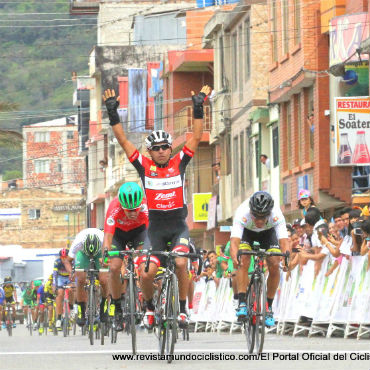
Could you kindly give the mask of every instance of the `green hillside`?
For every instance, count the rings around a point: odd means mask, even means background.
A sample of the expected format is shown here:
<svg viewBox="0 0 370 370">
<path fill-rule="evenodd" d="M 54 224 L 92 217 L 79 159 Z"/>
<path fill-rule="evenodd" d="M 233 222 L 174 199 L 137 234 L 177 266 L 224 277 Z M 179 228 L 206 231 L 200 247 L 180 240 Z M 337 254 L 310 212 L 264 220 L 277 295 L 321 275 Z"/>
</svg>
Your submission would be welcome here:
<svg viewBox="0 0 370 370">
<path fill-rule="evenodd" d="M 91 49 L 96 42 L 96 16 L 69 16 L 69 0 L 56 0 L 54 4 L 49 0 L 30 0 L 26 2 L 0 3 L 0 41 L 2 46 L 0 54 L 0 108 L 3 102 L 16 104 L 17 109 L 10 113 L 0 112 L 0 129 L 15 130 L 20 131 L 23 125 L 53 119 L 68 114 L 72 114 L 76 111 L 72 105 L 73 83 L 71 79 L 71 72 L 75 71 L 80 75 L 86 75 L 88 71 L 88 56 Z M 10 140 L 0 140 L 0 174 L 8 170 L 21 169 L 21 160 L 13 161 L 7 159 L 21 155 L 21 147 Z"/>
</svg>

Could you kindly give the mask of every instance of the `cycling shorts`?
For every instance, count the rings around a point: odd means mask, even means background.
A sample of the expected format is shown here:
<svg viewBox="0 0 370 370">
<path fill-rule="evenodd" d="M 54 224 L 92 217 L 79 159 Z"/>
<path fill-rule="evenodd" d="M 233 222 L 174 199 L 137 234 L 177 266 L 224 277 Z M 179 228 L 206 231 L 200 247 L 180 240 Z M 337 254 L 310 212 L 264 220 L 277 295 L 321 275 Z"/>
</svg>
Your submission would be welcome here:
<svg viewBox="0 0 370 370">
<path fill-rule="evenodd" d="M 66 276 L 60 275 L 58 273 L 57 278 L 57 288 L 61 288 L 65 285 L 67 285 L 71 282 L 69 278 L 69 276 Z"/>
<path fill-rule="evenodd" d="M 279 244 L 276 233 L 274 228 L 273 228 L 259 232 L 252 231 L 248 229 L 244 229 L 239 249 L 250 249 L 245 246 L 253 246 L 254 241 L 260 243 L 260 248 L 263 249 L 268 250 L 272 248 L 276 249 L 280 249 Z"/>
<path fill-rule="evenodd" d="M 189 231 L 185 219 L 180 218 L 164 219 L 158 219 L 150 220 L 148 231 L 148 235 L 153 251 L 164 251 L 168 250 L 167 244 L 171 242 L 171 251 L 189 252 Z M 157 255 L 154 252 L 153 255 L 157 257 L 161 266 L 165 266 L 166 262 L 165 256 Z"/>
<path fill-rule="evenodd" d="M 147 232 L 146 225 L 142 225 L 137 228 L 130 230 L 126 232 L 116 227 L 113 237 L 112 246 L 112 251 L 120 251 L 124 250 L 129 242 L 132 243 L 133 248 L 138 249 L 141 247 L 145 248 L 145 247 L 149 248 L 149 242 L 147 236 Z"/>
<path fill-rule="evenodd" d="M 29 300 L 23 299 L 23 306 L 28 306 L 32 307 L 35 306 L 35 302 L 33 300 Z"/>
<path fill-rule="evenodd" d="M 11 305 L 15 304 L 15 300 L 13 295 L 10 297 L 5 297 L 5 302 L 8 303 L 13 304 Z"/>
</svg>

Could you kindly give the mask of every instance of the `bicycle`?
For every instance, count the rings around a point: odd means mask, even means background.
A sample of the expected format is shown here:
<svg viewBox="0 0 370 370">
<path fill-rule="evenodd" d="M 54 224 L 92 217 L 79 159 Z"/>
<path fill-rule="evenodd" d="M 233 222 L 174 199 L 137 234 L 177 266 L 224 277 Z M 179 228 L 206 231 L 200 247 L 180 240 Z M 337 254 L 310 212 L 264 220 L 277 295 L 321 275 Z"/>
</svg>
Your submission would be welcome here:
<svg viewBox="0 0 370 370">
<path fill-rule="evenodd" d="M 70 314 L 69 299 L 70 289 L 72 289 L 75 287 L 71 284 L 67 284 L 69 285 L 64 285 L 61 287 L 64 291 L 63 307 L 62 320 L 63 324 L 62 326 L 63 336 L 65 337 L 69 335 L 70 329 Z"/>
<path fill-rule="evenodd" d="M 253 245 L 252 250 L 238 250 L 238 260 L 239 262 L 242 255 L 251 255 L 255 256 L 254 269 L 251 275 L 246 295 L 247 309 L 247 316 L 244 318 L 239 318 L 244 327 L 247 343 L 249 353 L 253 353 L 253 351 L 256 347 L 256 353 L 261 353 L 263 349 L 265 333 L 265 323 L 267 299 L 266 296 L 266 285 L 265 276 L 263 268 L 264 264 L 264 260 L 266 257 L 279 256 L 285 258 L 285 265 L 288 266 L 289 252 L 284 253 L 278 252 L 271 252 L 259 249 L 259 243 L 255 242 Z"/>
<path fill-rule="evenodd" d="M 33 334 L 33 319 L 32 312 L 34 309 L 34 305 L 24 305 L 24 307 L 27 307 L 27 323 L 26 328 L 29 332 L 32 337 Z"/>
<path fill-rule="evenodd" d="M 136 281 L 137 279 L 134 262 L 134 258 L 142 254 L 142 250 L 128 249 L 130 250 L 116 251 L 106 251 L 105 256 L 109 258 L 116 257 L 127 257 L 125 280 L 128 280 L 128 285 L 126 289 L 125 297 L 124 302 L 123 317 L 125 325 L 124 326 L 125 330 L 128 335 L 131 334 L 132 350 L 133 354 L 136 354 L 137 350 L 136 337 L 136 323 L 141 321 L 143 315 L 138 297 Z"/>
<path fill-rule="evenodd" d="M 200 261 L 202 257 L 198 254 L 179 252 L 153 251 L 149 250 L 145 265 L 145 272 L 148 272 L 150 259 L 151 254 L 166 256 L 167 262 L 167 266 L 164 270 L 161 287 L 155 303 L 155 318 L 156 332 L 159 344 L 159 351 L 162 356 L 166 352 L 168 364 L 172 362 L 175 344 L 177 339 L 177 333 L 178 329 L 177 324 L 177 319 L 179 312 L 179 299 L 178 282 L 175 270 L 176 268 L 175 259 L 180 257 L 191 258 L 199 258 Z M 200 273 L 202 266 L 201 262 L 198 268 L 198 273 Z"/>
<path fill-rule="evenodd" d="M 13 323 L 12 308 L 12 304 L 8 302 L 6 302 L 5 305 L 4 315 L 4 319 L 6 324 L 6 328 L 9 336 L 12 336 Z"/>
<path fill-rule="evenodd" d="M 43 312 L 38 312 L 37 323 L 38 331 L 40 336 L 43 334 L 47 335 L 48 329 L 48 313 L 47 308 L 44 304 L 44 308 Z"/>
<path fill-rule="evenodd" d="M 86 272 L 87 274 L 87 284 L 84 288 L 88 290 L 88 304 L 87 308 L 88 318 L 88 327 L 90 344 L 93 345 L 94 343 L 95 319 L 97 316 L 97 296 L 98 290 L 95 282 L 98 278 L 99 272 L 107 272 L 109 269 L 96 269 L 95 261 L 94 256 L 90 256 L 89 261 L 89 267 L 86 269 L 76 269 L 73 271 Z M 100 337 L 102 346 L 104 343 L 104 337 L 105 327 L 104 323 L 100 322 L 99 329 L 101 333 Z M 97 340 L 100 334 L 96 333 Z"/>
</svg>

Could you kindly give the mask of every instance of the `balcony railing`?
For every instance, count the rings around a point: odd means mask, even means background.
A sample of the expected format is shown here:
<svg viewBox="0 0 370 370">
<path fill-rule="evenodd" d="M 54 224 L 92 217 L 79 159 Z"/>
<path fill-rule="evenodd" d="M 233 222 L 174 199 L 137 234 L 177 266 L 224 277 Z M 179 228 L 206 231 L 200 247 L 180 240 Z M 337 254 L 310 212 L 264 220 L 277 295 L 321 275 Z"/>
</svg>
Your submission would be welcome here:
<svg viewBox="0 0 370 370">
<path fill-rule="evenodd" d="M 185 106 L 179 111 L 174 115 L 174 133 L 177 137 L 182 135 L 188 132 L 193 132 L 193 125 L 194 121 L 193 114 L 193 106 Z M 209 105 L 204 107 L 204 120 L 203 131 L 211 131 L 211 110 Z"/>
</svg>

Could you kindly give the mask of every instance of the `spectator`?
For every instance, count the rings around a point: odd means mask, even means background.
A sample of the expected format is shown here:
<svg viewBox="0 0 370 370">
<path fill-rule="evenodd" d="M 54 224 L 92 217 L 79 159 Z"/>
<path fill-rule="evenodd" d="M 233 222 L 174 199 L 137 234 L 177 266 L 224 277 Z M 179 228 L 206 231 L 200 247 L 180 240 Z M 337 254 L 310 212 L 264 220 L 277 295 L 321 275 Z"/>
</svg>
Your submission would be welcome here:
<svg viewBox="0 0 370 370">
<path fill-rule="evenodd" d="M 341 216 L 342 216 L 342 211 L 340 210 L 336 210 L 333 215 L 335 226 L 339 233 L 342 238 L 345 236 L 345 232 L 343 231 L 344 227 L 344 225 L 343 220 Z"/>
<path fill-rule="evenodd" d="M 341 209 L 341 216 L 343 223 L 343 237 L 349 234 L 348 227 L 349 229 L 349 213 L 353 210 L 349 207 L 348 207 Z"/>
<path fill-rule="evenodd" d="M 351 251 L 352 256 L 359 256 L 361 251 L 362 237 L 362 235 L 360 235 L 361 230 L 360 226 L 363 219 L 360 218 L 361 214 L 361 210 L 357 209 L 352 209 L 349 213 L 349 222 L 348 233 L 352 240 L 352 244 Z"/>
<path fill-rule="evenodd" d="M 302 215 L 304 218 L 309 207 L 315 207 L 315 204 L 312 197 L 311 196 L 310 191 L 305 189 L 301 189 L 298 194 L 298 208 L 301 209 L 302 209 Z"/>
<path fill-rule="evenodd" d="M 270 171 L 270 160 L 267 155 L 263 154 L 261 154 L 260 157 L 260 162 L 265 165 L 268 171 L 269 173 Z"/>
<path fill-rule="evenodd" d="M 302 225 L 301 226 L 302 219 L 300 218 L 294 220 L 292 226 L 294 230 L 297 234 L 300 239 L 302 237 L 304 233 L 304 229 Z"/>
</svg>

